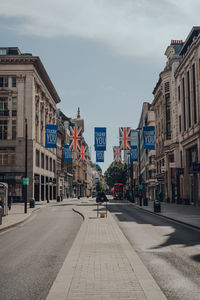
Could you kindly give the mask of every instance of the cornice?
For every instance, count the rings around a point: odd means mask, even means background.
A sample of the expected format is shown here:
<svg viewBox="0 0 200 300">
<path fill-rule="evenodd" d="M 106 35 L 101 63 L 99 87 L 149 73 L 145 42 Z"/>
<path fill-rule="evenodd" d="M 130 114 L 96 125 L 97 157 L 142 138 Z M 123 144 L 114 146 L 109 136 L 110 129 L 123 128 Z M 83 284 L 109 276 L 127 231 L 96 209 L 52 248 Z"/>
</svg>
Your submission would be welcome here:
<svg viewBox="0 0 200 300">
<path fill-rule="evenodd" d="M 25 65 L 32 64 L 35 68 L 37 72 L 41 78 L 43 82 L 47 88 L 52 97 L 55 102 L 55 103 L 59 103 L 61 100 L 56 91 L 54 86 L 45 69 L 39 57 L 35 56 L 26 56 L 21 55 L 17 56 L 0 56 L 0 64 L 11 64 L 15 65 L 18 64 L 22 65 L 25 64 Z"/>
</svg>

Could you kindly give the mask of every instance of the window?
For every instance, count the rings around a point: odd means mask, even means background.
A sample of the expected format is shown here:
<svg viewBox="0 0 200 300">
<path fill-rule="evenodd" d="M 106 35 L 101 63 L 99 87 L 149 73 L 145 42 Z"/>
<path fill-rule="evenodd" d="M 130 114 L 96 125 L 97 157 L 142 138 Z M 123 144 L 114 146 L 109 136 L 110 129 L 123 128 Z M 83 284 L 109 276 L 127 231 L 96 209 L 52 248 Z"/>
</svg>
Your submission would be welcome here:
<svg viewBox="0 0 200 300">
<path fill-rule="evenodd" d="M 170 110 L 170 95 L 168 92 L 165 96 L 165 100 L 166 112 L 166 138 L 167 140 L 171 139 L 171 125 Z"/>
<path fill-rule="evenodd" d="M 181 169 L 183 166 L 183 159 L 182 150 L 180 150 L 180 161 Z"/>
<path fill-rule="evenodd" d="M 6 97 L 0 97 L 0 116 L 9 116 L 8 103 L 8 98 Z"/>
<path fill-rule="evenodd" d="M 50 158 L 50 171 L 52 171 L 52 158 Z"/>
<path fill-rule="evenodd" d="M 12 120 L 12 140 L 15 140 L 16 138 L 16 120 Z"/>
<path fill-rule="evenodd" d="M 53 170 L 54 174 L 56 170 L 56 163 L 54 159 L 53 161 Z"/>
<path fill-rule="evenodd" d="M 188 125 L 190 129 L 191 126 L 191 108 L 190 104 L 191 106 L 190 101 L 190 74 L 188 70 L 187 75 L 187 86 L 188 102 Z"/>
<path fill-rule="evenodd" d="M 180 102 L 180 86 L 178 86 L 178 102 Z"/>
<path fill-rule="evenodd" d="M 0 163 L 1 167 L 3 165 L 8 165 L 8 150 L 6 149 L 2 150 L 0 150 Z"/>
<path fill-rule="evenodd" d="M 44 153 L 41 153 L 41 168 L 45 169 L 44 168 Z"/>
<path fill-rule="evenodd" d="M 48 156 L 46 156 L 46 170 L 50 169 L 49 168 L 48 163 Z"/>
<path fill-rule="evenodd" d="M 1 148 L 0 151 L 0 163 L 1 167 L 3 165 L 14 165 L 15 163 L 15 149 L 11 148 L 4 148 L 6 149 Z"/>
<path fill-rule="evenodd" d="M 186 130 L 186 117 L 185 102 L 185 82 L 183 77 L 182 82 L 182 88 L 183 102 L 183 117 L 184 131 Z"/>
<path fill-rule="evenodd" d="M 195 125 L 197 121 L 197 117 L 196 104 L 196 81 L 195 68 L 195 64 L 193 64 L 192 69 L 192 73 L 193 89 L 193 107 L 194 119 L 194 123 Z"/>
<path fill-rule="evenodd" d="M 12 87 L 16 87 L 16 77 L 12 77 Z"/>
<path fill-rule="evenodd" d="M 181 115 L 179 115 L 179 133 L 181 133 Z"/>
<path fill-rule="evenodd" d="M 0 55 L 6 55 L 7 53 L 6 49 L 2 49 L 1 47 L 0 51 Z"/>
<path fill-rule="evenodd" d="M 39 150 L 36 149 L 36 166 L 39 167 L 40 165 L 40 154 Z"/>
<path fill-rule="evenodd" d="M 0 87 L 8 87 L 8 77 L 0 77 Z"/>
<path fill-rule="evenodd" d="M 7 138 L 8 123 L 6 120 L 0 120 L 0 140 L 6 140 Z"/>
</svg>

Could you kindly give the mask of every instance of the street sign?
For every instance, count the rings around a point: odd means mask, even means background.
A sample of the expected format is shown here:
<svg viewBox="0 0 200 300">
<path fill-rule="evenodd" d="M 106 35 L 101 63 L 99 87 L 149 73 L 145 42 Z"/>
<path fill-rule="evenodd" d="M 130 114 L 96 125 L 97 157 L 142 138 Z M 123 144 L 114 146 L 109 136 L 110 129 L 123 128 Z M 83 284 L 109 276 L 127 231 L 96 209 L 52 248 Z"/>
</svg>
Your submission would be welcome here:
<svg viewBox="0 0 200 300">
<path fill-rule="evenodd" d="M 169 164 L 169 168 L 176 168 L 175 162 L 170 162 Z"/>
<path fill-rule="evenodd" d="M 141 184 L 139 184 L 138 187 L 139 190 L 142 190 L 143 189 L 143 185 Z"/>
<path fill-rule="evenodd" d="M 29 185 L 29 178 L 27 177 L 28 178 L 24 177 L 23 178 L 23 185 Z"/>
</svg>

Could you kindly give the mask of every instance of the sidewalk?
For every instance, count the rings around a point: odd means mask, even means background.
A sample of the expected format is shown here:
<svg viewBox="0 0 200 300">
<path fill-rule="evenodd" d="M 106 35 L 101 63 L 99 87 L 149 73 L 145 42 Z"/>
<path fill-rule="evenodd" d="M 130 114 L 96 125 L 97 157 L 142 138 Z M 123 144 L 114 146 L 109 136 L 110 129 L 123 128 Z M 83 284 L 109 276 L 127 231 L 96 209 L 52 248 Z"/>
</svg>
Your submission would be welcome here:
<svg viewBox="0 0 200 300">
<path fill-rule="evenodd" d="M 95 199 L 81 199 L 73 208 L 84 216 L 84 221 L 77 236 L 53 285 L 46 300 L 123 300 L 166 300 L 166 298 L 155 281 L 138 256 L 122 232 L 111 214 L 108 212 L 107 218 L 97 218 Z M 105 211 L 105 209 L 102 205 L 102 210 Z"/>
<path fill-rule="evenodd" d="M 159 213 L 155 213 L 171 219 L 194 227 L 200 229 L 200 207 L 198 207 L 191 205 L 187 205 L 171 203 L 161 202 L 161 212 Z M 153 203 L 153 201 L 149 201 L 147 206 L 139 206 L 139 204 L 132 203 L 136 206 L 136 207 L 147 210 L 147 211 L 154 212 Z"/>
</svg>

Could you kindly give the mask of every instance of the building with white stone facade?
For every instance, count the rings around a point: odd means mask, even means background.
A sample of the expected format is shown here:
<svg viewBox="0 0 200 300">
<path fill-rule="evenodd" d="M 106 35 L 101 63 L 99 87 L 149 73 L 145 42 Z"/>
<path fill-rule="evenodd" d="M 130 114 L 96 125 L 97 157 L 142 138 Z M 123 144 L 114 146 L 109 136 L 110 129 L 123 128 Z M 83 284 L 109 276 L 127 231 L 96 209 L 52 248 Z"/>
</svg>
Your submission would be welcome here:
<svg viewBox="0 0 200 300">
<path fill-rule="evenodd" d="M 39 57 L 32 56 L 31 54 L 22 54 L 18 48 L 0 48 L 0 181 L 8 182 L 9 195 L 15 201 L 23 201 L 23 178 L 25 174 L 25 121 L 27 118 L 28 130 L 28 172 L 29 184 L 27 189 L 28 195 L 28 200 L 34 197 L 35 201 L 56 199 L 56 149 L 49 149 L 45 148 L 45 128 L 46 124 L 56 124 L 56 104 L 61 101 Z"/>
<path fill-rule="evenodd" d="M 156 155 L 157 177 L 159 184 L 159 190 L 162 194 L 163 199 L 171 202 L 200 205 L 200 116 L 200 27 L 193 27 L 185 41 L 172 40 L 165 53 L 167 57 L 167 61 L 165 69 L 160 73 L 159 80 L 153 92 L 154 98 L 152 105 L 155 112 L 156 142 Z"/>
</svg>

